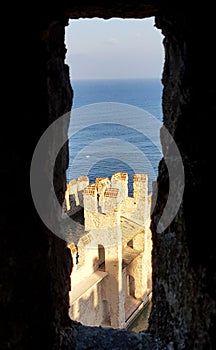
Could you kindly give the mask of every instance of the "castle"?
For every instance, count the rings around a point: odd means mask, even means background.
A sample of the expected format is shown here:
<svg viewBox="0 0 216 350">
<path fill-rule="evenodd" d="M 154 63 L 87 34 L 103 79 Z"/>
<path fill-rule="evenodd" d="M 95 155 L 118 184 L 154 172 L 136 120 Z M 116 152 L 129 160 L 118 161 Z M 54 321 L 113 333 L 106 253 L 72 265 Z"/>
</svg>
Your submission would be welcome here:
<svg viewBox="0 0 216 350">
<path fill-rule="evenodd" d="M 148 178 L 146 174 L 134 174 L 133 181 L 133 197 L 128 197 L 128 174 L 124 172 L 117 172 L 110 178 L 96 178 L 95 184 L 90 184 L 87 176 L 81 176 L 76 180 L 69 181 L 65 197 L 66 209 L 70 216 L 75 214 L 84 207 L 84 222 L 83 231 L 78 233 L 75 241 L 69 244 L 73 260 L 73 270 L 71 276 L 70 307 L 69 314 L 71 318 L 89 326 L 104 326 L 116 328 L 126 328 L 151 296 L 151 254 L 152 244 L 150 226 L 150 217 L 151 197 L 148 193 Z"/>
</svg>

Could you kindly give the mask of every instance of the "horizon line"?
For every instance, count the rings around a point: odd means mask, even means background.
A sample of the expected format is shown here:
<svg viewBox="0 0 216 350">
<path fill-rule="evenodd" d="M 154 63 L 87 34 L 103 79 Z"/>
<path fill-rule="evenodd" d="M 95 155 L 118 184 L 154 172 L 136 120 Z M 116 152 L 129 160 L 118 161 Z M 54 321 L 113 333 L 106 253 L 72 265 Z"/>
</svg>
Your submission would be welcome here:
<svg viewBox="0 0 216 350">
<path fill-rule="evenodd" d="M 70 80 L 73 81 L 87 81 L 92 80 L 90 81 L 95 80 L 93 81 L 98 80 L 160 80 L 161 82 L 162 78 L 163 77 L 127 77 L 111 78 L 104 77 L 102 78 L 74 78 L 70 77 Z"/>
</svg>

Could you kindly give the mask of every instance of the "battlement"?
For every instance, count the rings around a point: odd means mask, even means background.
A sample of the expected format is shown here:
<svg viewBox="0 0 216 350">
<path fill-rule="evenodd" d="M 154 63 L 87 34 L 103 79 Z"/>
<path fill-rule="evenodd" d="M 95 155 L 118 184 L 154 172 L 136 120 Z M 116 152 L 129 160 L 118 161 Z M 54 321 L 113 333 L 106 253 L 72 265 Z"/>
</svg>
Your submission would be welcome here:
<svg viewBox="0 0 216 350">
<path fill-rule="evenodd" d="M 97 194 L 97 189 L 95 184 L 90 184 L 92 185 L 88 185 L 84 190 L 83 195 L 89 195 L 95 197 L 95 194 Z"/>
<path fill-rule="evenodd" d="M 99 187 L 105 185 L 107 186 L 110 186 L 110 181 L 108 177 L 104 177 L 106 178 L 96 178 L 96 182 L 95 182 L 97 189 L 101 188 Z"/>
<path fill-rule="evenodd" d="M 119 189 L 115 188 L 109 188 L 105 191 L 104 196 L 106 197 L 113 198 L 117 198 L 119 193 Z"/>
<path fill-rule="evenodd" d="M 106 278 L 101 282 L 100 291 L 102 290 L 103 300 L 97 299 L 97 306 L 101 308 L 102 319 L 105 313 L 110 311 L 104 309 L 104 300 L 109 302 L 115 312 L 111 326 L 115 325 L 120 326 L 124 325 L 128 318 L 129 313 L 137 307 L 135 304 L 145 297 L 148 290 L 148 284 L 151 274 L 151 256 L 150 252 L 151 244 L 151 235 L 149 234 L 150 214 L 151 197 L 148 193 L 148 176 L 145 174 L 135 174 L 133 179 L 134 193 L 133 197 L 128 197 L 128 174 L 125 172 L 117 172 L 112 175 L 110 180 L 108 177 L 97 177 L 94 184 L 88 184 L 83 190 L 84 216 L 84 222 L 85 230 L 80 237 L 77 245 L 70 245 L 72 253 L 77 281 L 77 290 L 81 285 L 85 286 L 85 294 L 89 295 L 92 284 L 92 277 L 97 276 L 100 272 L 106 273 Z M 71 292 L 72 298 L 71 314 L 75 319 L 79 313 L 80 303 L 83 293 L 75 293 L 76 289 Z M 131 305 L 129 311 L 125 309 L 125 301 L 129 299 L 136 303 Z M 74 295 L 80 298 L 76 305 Z M 95 317 L 97 318 L 100 313 L 97 308 Z M 82 177 L 83 183 L 88 182 Z M 71 185 L 77 185 L 74 180 Z M 119 312 L 118 305 L 122 305 Z M 77 251 L 79 254 L 77 263 Z"/>
<path fill-rule="evenodd" d="M 107 214 L 111 215 L 112 213 L 121 212 L 125 215 L 130 212 L 130 216 L 141 223 L 146 222 L 147 218 L 149 215 L 149 207 L 150 205 L 148 197 L 148 174 L 134 174 L 133 179 L 133 197 L 128 197 L 128 173 L 124 172 L 117 172 L 112 175 L 110 180 L 108 177 L 97 177 L 94 184 L 89 184 L 89 178 L 86 176 L 80 176 L 76 181 L 75 179 L 71 180 L 67 186 L 68 197 L 67 201 L 70 205 L 70 211 L 75 212 L 80 208 L 84 207 L 85 224 L 86 222 L 87 224 L 89 215 L 97 214 L 98 218 L 96 220 L 101 220 L 101 215 Z"/>
<path fill-rule="evenodd" d="M 86 176 L 79 176 L 77 180 L 77 187 L 78 191 L 81 191 L 85 189 L 87 185 L 88 187 L 89 183 L 89 178 Z"/>
<path fill-rule="evenodd" d="M 84 207 L 85 217 L 87 217 L 87 212 L 91 212 L 102 213 L 104 214 L 109 212 L 109 213 L 113 212 L 117 210 L 120 202 L 119 197 L 119 189 L 110 187 L 111 183 L 109 179 L 107 178 L 96 178 L 95 184 L 89 185 L 86 187 L 83 193 L 84 199 Z M 87 197 L 90 197 L 91 195 L 91 200 Z"/>
<path fill-rule="evenodd" d="M 81 176 L 77 178 L 79 179 L 73 179 L 67 184 L 67 188 L 65 194 L 65 198 L 66 208 L 68 212 L 69 210 L 71 214 L 75 214 L 78 211 L 83 207 L 83 191 L 89 184 L 89 178 L 86 176 Z"/>
<path fill-rule="evenodd" d="M 83 195 L 84 211 L 88 210 L 90 212 L 98 212 L 98 198 L 97 200 L 98 195 L 97 191 L 96 184 L 90 184 L 92 185 L 88 185 L 85 189 L 84 188 Z"/>
<path fill-rule="evenodd" d="M 128 180 L 128 174 L 125 172 L 117 172 L 112 175 L 112 179 L 117 179 Z"/>
<path fill-rule="evenodd" d="M 119 190 L 119 194 L 120 200 L 123 200 L 127 198 L 128 196 L 128 174 L 125 172 L 117 172 L 113 174 L 111 178 L 111 187 L 120 189 Z"/>
<path fill-rule="evenodd" d="M 86 176 L 79 176 L 78 178 L 78 182 L 83 182 L 84 181 L 89 182 L 89 178 Z"/>
<path fill-rule="evenodd" d="M 146 199 L 148 196 L 148 178 L 147 174 L 134 174 L 133 179 L 133 194 L 135 201 L 137 201 L 142 198 L 143 200 L 144 196 Z"/>
<path fill-rule="evenodd" d="M 133 182 L 147 182 L 148 179 L 148 175 L 146 174 L 134 174 L 133 178 Z"/>
<path fill-rule="evenodd" d="M 104 194 L 107 188 L 109 188 L 111 185 L 111 183 L 108 177 L 104 178 L 96 178 L 96 182 L 95 182 L 98 193 L 100 200 L 100 201 L 103 200 Z"/>
</svg>

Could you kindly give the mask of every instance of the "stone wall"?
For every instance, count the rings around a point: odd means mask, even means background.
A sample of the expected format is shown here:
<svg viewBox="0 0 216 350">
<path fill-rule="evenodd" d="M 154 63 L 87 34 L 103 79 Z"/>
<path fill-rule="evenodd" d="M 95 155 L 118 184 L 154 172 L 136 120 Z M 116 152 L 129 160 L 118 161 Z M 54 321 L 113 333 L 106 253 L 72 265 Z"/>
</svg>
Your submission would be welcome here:
<svg viewBox="0 0 216 350">
<path fill-rule="evenodd" d="M 71 319 L 75 319 L 77 320 L 82 319 L 83 324 L 87 324 L 93 326 L 98 326 L 102 324 L 103 324 L 105 313 L 103 299 L 102 291 L 102 287 L 101 283 L 98 283 L 84 293 L 82 297 L 74 302 L 70 309 L 69 314 L 71 318 Z"/>
<path fill-rule="evenodd" d="M 0 230 L 1 234 L 0 255 L 0 330 L 0 349 L 25 349 L 54 348 L 59 343 L 58 328 L 69 325 L 68 312 L 70 281 L 69 277 L 72 265 L 70 252 L 65 242 L 50 232 L 43 223 L 36 210 L 31 196 L 30 181 L 30 167 L 34 150 L 42 134 L 51 123 L 59 117 L 70 110 L 72 101 L 72 90 L 68 79 L 69 69 L 64 63 L 65 52 L 64 35 L 64 27 L 67 23 L 67 19 L 50 11 L 49 14 L 37 4 L 33 5 L 30 12 L 20 4 L 18 9 L 16 3 L 9 11 L 6 4 L 5 17 L 7 12 L 14 31 L 14 43 L 7 40 L 4 70 L 7 76 L 4 87 L 5 117 L 1 125 L 1 211 Z M 68 153 L 66 143 L 56 161 L 56 169 L 53 179 L 58 200 L 62 203 L 64 196 L 66 178 L 65 173 L 68 162 Z M 44 154 L 46 161 L 39 164 L 43 177 L 43 183 L 50 191 L 50 195 L 43 204 L 52 219 L 56 214 L 52 202 L 52 185 L 49 179 L 49 161 L 55 149 L 55 139 L 51 139 Z M 67 130 L 67 125 L 59 129 L 58 136 L 59 140 L 63 139 Z M 14 203 L 12 207 L 12 198 Z"/>
<path fill-rule="evenodd" d="M 147 287 L 145 284 L 146 280 L 147 282 L 146 276 L 143 272 L 143 254 L 141 254 L 136 258 L 128 265 L 127 270 L 127 275 L 133 277 L 134 281 L 135 281 L 134 286 L 134 294 L 133 296 L 137 299 L 143 300 L 144 293 L 147 289 Z"/>
<path fill-rule="evenodd" d="M 81 210 L 84 206 L 83 199 L 83 192 L 85 188 L 89 185 L 89 178 L 85 176 L 79 176 L 78 179 L 72 179 L 68 184 L 67 182 L 67 186 L 65 194 L 65 202 L 66 210 L 70 213 L 68 214 L 72 215 L 76 213 Z"/>
<path fill-rule="evenodd" d="M 1 289 L 0 298 L 1 331 L 0 340 L 1 348 L 28 349 L 73 349 L 77 342 L 77 349 L 99 348 L 128 349 L 172 348 L 179 349 L 215 349 L 216 307 L 216 254 L 214 240 L 214 206 L 210 205 L 212 192 L 209 186 L 214 173 L 212 169 L 212 134 L 216 107 L 215 68 L 215 13 L 213 3 L 189 4 L 178 1 L 171 5 L 165 1 L 145 2 L 128 0 L 112 2 L 67 2 L 63 1 L 57 5 L 47 2 L 48 8 L 38 2 L 31 3 L 31 8 L 19 3 L 8 3 L 3 13 L 9 27 L 14 29 L 14 41 L 8 39 L 5 28 L 2 32 L 3 66 L 6 78 L 2 83 L 4 95 L 2 109 L 7 112 L 2 116 L 1 139 L 1 243 L 0 247 L 1 267 Z M 159 167 L 157 204 L 152 216 L 153 246 L 153 303 L 149 331 L 144 334 L 135 334 L 124 331 L 84 327 L 70 321 L 68 315 L 68 294 L 70 287 L 71 258 L 65 242 L 50 233 L 37 214 L 32 201 L 29 185 L 29 170 L 33 152 L 38 140 L 49 124 L 71 108 L 72 98 L 68 68 L 64 64 L 65 53 L 64 30 L 68 18 L 91 17 L 113 17 L 141 18 L 156 15 L 156 25 L 164 33 L 165 61 L 163 79 L 163 121 L 175 139 L 184 161 L 186 186 L 182 205 L 175 219 L 162 235 L 156 232 L 156 226 L 165 206 L 169 190 L 168 174 L 163 160 Z M 57 159 L 54 181 L 58 198 L 62 203 L 65 189 L 65 173 L 68 159 L 67 144 Z M 162 139 L 164 155 L 169 156 L 169 145 Z M 16 208 L 11 209 L 11 198 L 16 198 Z M 52 213 L 52 205 L 47 198 L 47 205 Z M 18 50 L 14 50 L 14 43 L 18 44 Z M 49 164 L 49 152 L 47 152 L 47 161 Z"/>
<path fill-rule="evenodd" d="M 215 67 L 212 66 L 213 61 L 211 38 L 212 29 L 211 19 L 204 21 L 206 26 L 201 35 L 197 19 L 203 17 L 201 13 L 202 9 L 195 8 L 189 11 L 179 7 L 175 9 L 171 8 L 167 13 L 157 17 L 156 24 L 165 36 L 164 44 L 165 48 L 165 63 L 162 81 L 164 85 L 163 102 L 164 124 L 173 136 L 181 153 L 185 172 L 185 186 L 182 204 L 175 218 L 167 229 L 162 234 L 156 233 L 156 226 L 166 204 L 169 188 L 169 179 L 164 160 L 160 164 L 159 168 L 157 204 L 152 216 L 153 246 L 153 310 L 150 319 L 150 331 L 156 334 L 166 343 L 173 342 L 177 348 L 196 349 L 214 349 L 213 330 L 215 323 L 216 305 L 215 270 L 216 249 L 213 243 L 211 207 L 208 205 L 211 193 L 208 187 L 211 146 L 209 136 L 209 129 L 216 105 L 212 98 L 216 91 L 212 83 L 215 78 Z M 161 138 L 164 155 L 175 170 L 175 160 L 172 156 L 171 148 L 161 130 Z M 173 181 L 177 189 L 179 184 L 178 171 Z M 207 41 L 201 39 L 210 34 Z M 211 74 L 211 82 L 207 79 Z"/>
</svg>

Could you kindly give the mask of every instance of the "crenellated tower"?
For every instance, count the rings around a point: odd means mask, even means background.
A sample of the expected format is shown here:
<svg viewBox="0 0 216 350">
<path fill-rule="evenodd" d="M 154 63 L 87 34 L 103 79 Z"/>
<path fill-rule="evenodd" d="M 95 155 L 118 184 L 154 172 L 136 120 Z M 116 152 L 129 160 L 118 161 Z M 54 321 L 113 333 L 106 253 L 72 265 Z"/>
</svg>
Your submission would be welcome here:
<svg viewBox="0 0 216 350">
<path fill-rule="evenodd" d="M 88 178 L 80 177 L 77 182 L 73 179 L 70 183 L 70 190 L 76 204 L 83 203 L 84 211 L 84 231 L 77 246 L 80 260 L 74 271 L 75 280 L 72 285 L 78 288 L 80 284 L 92 286 L 92 280 L 98 281 L 96 289 L 100 290 L 100 295 L 95 292 L 100 302 L 97 306 L 97 311 L 91 311 L 95 318 L 95 323 L 89 323 L 89 315 L 78 317 L 80 296 L 76 298 L 71 309 L 71 315 L 82 322 L 91 325 L 99 325 L 109 318 L 109 325 L 115 328 L 124 328 L 127 321 L 131 316 L 131 310 L 135 310 L 148 297 L 151 287 L 151 234 L 149 226 L 150 220 L 150 210 L 151 198 L 148 194 L 148 176 L 144 174 L 134 174 L 133 181 L 133 197 L 128 197 L 128 174 L 124 172 L 116 172 L 110 179 L 106 177 L 98 177 L 94 184 L 89 184 Z M 80 293 L 72 291 L 71 300 Z M 90 294 L 90 288 L 86 293 Z M 127 309 L 125 305 L 131 305 Z"/>
</svg>

